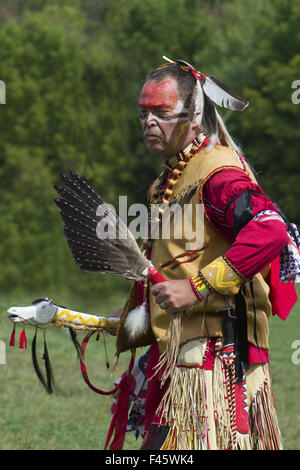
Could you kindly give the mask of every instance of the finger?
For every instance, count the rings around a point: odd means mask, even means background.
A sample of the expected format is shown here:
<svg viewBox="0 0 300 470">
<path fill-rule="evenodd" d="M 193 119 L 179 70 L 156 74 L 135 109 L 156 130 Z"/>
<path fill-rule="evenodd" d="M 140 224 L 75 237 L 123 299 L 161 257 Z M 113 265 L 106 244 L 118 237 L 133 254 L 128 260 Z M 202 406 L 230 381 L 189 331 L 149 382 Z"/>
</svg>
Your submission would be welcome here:
<svg viewBox="0 0 300 470">
<path fill-rule="evenodd" d="M 164 291 L 164 286 L 162 285 L 156 285 L 151 288 L 151 292 L 155 297 Z"/>
<path fill-rule="evenodd" d="M 155 299 L 156 304 L 163 310 L 167 311 L 167 309 L 170 304 L 168 301 L 168 299 L 164 296 L 158 295 Z"/>
<path fill-rule="evenodd" d="M 151 290 L 152 295 L 157 296 L 159 294 L 160 290 L 161 289 L 157 286 L 159 285 L 156 285 L 152 287 Z"/>
<path fill-rule="evenodd" d="M 180 310 L 176 309 L 171 306 L 170 306 L 166 309 L 165 309 L 168 314 L 170 315 L 180 312 Z"/>
<path fill-rule="evenodd" d="M 179 307 L 181 308 L 176 307 L 172 304 L 166 304 L 166 309 L 164 310 L 168 311 L 166 312 L 172 314 L 178 312 L 182 312 L 187 308 L 185 307 Z"/>
<path fill-rule="evenodd" d="M 168 305 L 170 306 L 166 305 L 165 307 L 165 311 L 170 314 L 171 312 L 172 314 L 173 310 L 172 306 Z"/>
<path fill-rule="evenodd" d="M 162 304 L 166 305 L 170 302 L 167 301 L 169 300 L 167 296 L 166 296 L 161 293 L 159 294 L 155 297 L 155 302 L 158 304 Z"/>
</svg>

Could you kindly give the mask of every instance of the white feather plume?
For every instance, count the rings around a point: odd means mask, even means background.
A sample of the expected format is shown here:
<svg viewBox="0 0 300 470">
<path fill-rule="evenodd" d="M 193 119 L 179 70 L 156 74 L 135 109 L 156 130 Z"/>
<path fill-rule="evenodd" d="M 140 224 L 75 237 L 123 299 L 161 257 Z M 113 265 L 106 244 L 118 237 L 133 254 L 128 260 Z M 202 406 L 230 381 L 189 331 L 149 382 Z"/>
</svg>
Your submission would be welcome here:
<svg viewBox="0 0 300 470">
<path fill-rule="evenodd" d="M 215 77 L 211 76 L 207 77 L 203 86 L 203 89 L 206 95 L 216 104 L 222 107 L 236 111 L 243 111 L 247 107 L 249 103 L 229 88 L 223 83 Z"/>
<path fill-rule="evenodd" d="M 124 327 L 128 334 L 129 339 L 134 340 L 142 336 L 147 330 L 149 326 L 149 319 L 147 309 L 145 301 L 143 304 L 138 306 L 127 314 L 126 318 L 124 322 Z"/>
</svg>

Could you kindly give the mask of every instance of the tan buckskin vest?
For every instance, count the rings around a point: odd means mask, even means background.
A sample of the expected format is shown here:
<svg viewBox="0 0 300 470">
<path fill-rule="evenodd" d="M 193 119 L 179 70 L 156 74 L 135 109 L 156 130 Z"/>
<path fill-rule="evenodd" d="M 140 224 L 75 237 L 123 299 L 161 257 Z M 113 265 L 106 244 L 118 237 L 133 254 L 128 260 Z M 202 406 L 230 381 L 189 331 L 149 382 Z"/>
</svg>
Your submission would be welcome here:
<svg viewBox="0 0 300 470">
<path fill-rule="evenodd" d="M 186 279 L 195 275 L 203 268 L 220 256 L 225 254 L 230 246 L 230 242 L 224 239 L 211 224 L 206 214 L 204 214 L 203 226 L 199 226 L 199 221 L 193 216 L 192 225 L 192 233 L 201 230 L 203 234 L 202 242 L 187 250 L 187 243 L 192 241 L 185 238 L 186 233 L 182 230 L 184 236 L 180 239 L 175 239 L 171 224 L 170 238 L 161 238 L 153 241 L 151 259 L 154 266 L 167 280 Z M 170 201 L 170 206 L 181 201 L 187 194 L 193 194 L 188 203 L 193 205 L 202 204 L 202 193 L 203 187 L 210 177 L 220 171 L 231 168 L 246 173 L 255 182 L 255 178 L 247 165 L 238 153 L 227 147 L 221 146 L 216 146 L 210 151 L 203 149 L 191 158 L 174 188 Z M 225 299 L 222 295 L 214 294 L 208 298 L 207 303 L 201 302 L 183 312 L 182 317 L 183 329 L 180 344 L 199 337 L 222 337 L 222 327 L 223 315 L 226 309 Z M 249 282 L 245 283 L 246 293 L 248 341 L 256 346 L 254 338 L 254 311 L 256 311 L 256 329 L 259 348 L 269 349 L 268 338 L 269 334 L 268 325 L 268 320 L 271 310 L 271 305 L 268 297 L 269 287 L 265 279 L 269 272 L 269 267 L 262 272 L 253 277 L 254 299 L 251 295 Z M 130 345 L 130 347 L 144 346 L 151 343 L 154 338 L 159 339 L 158 343 L 161 354 L 165 350 L 168 339 L 166 333 L 169 323 L 170 315 L 163 310 L 156 304 L 154 297 L 150 294 L 151 329 L 144 338 L 140 339 L 139 344 Z M 116 344 L 120 352 L 127 349 L 125 336 L 122 330 L 122 321 L 130 309 L 136 306 L 135 293 L 135 287 L 133 286 L 125 309 L 121 318 L 120 334 Z M 150 204 L 158 188 L 159 178 L 152 185 L 149 195 Z M 229 299 L 234 307 L 234 297 L 229 295 Z"/>
</svg>

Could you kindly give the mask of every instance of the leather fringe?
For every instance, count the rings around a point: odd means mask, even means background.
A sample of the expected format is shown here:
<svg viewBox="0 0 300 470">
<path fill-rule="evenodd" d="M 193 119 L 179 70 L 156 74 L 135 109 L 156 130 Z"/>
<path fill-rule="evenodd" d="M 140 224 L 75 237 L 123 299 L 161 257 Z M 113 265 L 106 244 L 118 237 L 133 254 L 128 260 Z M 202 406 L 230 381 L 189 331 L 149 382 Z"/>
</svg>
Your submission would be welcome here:
<svg viewBox="0 0 300 470">
<path fill-rule="evenodd" d="M 265 364 L 264 366 L 267 377 L 257 392 L 252 402 L 249 415 L 250 419 L 250 426 L 252 433 L 253 448 L 260 450 L 283 450 L 281 434 L 278 423 L 274 400 L 273 394 L 272 392 L 268 365 Z"/>
<path fill-rule="evenodd" d="M 228 378 L 225 365 L 220 356 L 215 356 L 214 370 L 206 370 L 201 367 L 175 367 L 171 378 L 170 385 L 157 411 L 157 415 L 160 419 L 160 424 L 169 427 L 169 431 L 160 449 L 165 450 L 276 450 L 282 449 L 280 430 L 278 425 L 267 364 L 261 365 L 264 369 L 265 381 L 260 385 L 252 399 L 249 411 L 249 422 L 250 432 L 243 434 L 236 428 L 235 409 L 235 395 L 229 395 Z M 230 381 L 230 386 L 234 388 L 234 377 Z"/>
</svg>

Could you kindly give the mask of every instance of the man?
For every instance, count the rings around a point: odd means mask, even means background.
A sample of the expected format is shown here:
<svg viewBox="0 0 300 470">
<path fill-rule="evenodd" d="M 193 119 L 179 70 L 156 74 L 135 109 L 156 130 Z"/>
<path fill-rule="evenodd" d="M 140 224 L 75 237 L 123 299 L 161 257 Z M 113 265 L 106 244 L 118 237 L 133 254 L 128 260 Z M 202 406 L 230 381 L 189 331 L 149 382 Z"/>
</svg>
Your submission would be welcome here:
<svg viewBox="0 0 300 470">
<path fill-rule="evenodd" d="M 141 346 L 151 346 L 145 357 L 145 378 L 141 386 L 144 395 L 143 410 L 139 410 L 139 423 L 145 431 L 142 449 L 182 450 L 187 449 L 281 449 L 282 445 L 273 398 L 269 367 L 268 317 L 272 311 L 285 319 L 296 299 L 293 284 L 284 284 L 278 279 L 284 268 L 279 257 L 295 240 L 287 230 L 287 222 L 284 216 L 259 186 L 252 171 L 230 136 L 214 106 L 228 98 L 227 106 L 240 111 L 248 104 L 217 81 L 212 81 L 185 62 L 166 63 L 148 75 L 139 98 L 139 114 L 143 138 L 149 151 L 163 158 L 164 169 L 148 190 L 149 204 L 161 204 L 160 225 L 166 209 L 174 204 L 195 206 L 204 205 L 203 240 L 191 250 L 187 248 L 187 237 L 177 239 L 172 231 L 167 239 L 160 235 L 157 239 L 144 241 L 142 246 L 155 267 L 168 280 L 154 286 L 140 282 L 134 283 L 121 318 L 117 339 L 117 353 Z M 126 330 L 126 320 L 133 307 L 147 303 L 150 321 L 143 334 L 136 337 Z M 118 424 L 124 429 L 124 418 L 115 422 L 115 433 L 119 436 Z M 111 448 L 117 448 L 122 439 L 116 438 Z M 122 402 L 122 388 L 116 401 Z"/>
<path fill-rule="evenodd" d="M 164 169 L 148 190 L 149 204 L 159 208 L 158 237 L 152 237 L 152 219 L 149 220 L 149 239 L 143 241 L 141 248 L 158 271 L 161 282 L 153 286 L 147 281 L 134 282 L 125 307 L 116 314 L 120 319 L 117 335 L 117 353 L 140 347 L 151 346 L 135 364 L 132 358 L 129 368 L 119 380 L 119 386 L 108 392 L 95 388 L 89 381 L 84 362 L 84 353 L 90 334 L 84 338 L 82 346 L 76 341 L 76 335 L 70 334 L 79 352 L 82 375 L 92 390 L 105 395 L 118 391 L 112 408 L 113 416 L 105 447 L 115 432 L 110 449 L 122 449 L 125 431 L 134 429 L 143 435 L 142 450 L 282 449 L 282 445 L 273 398 L 269 366 L 268 318 L 272 312 L 285 320 L 296 300 L 294 282 L 300 282 L 300 239 L 297 230 L 258 185 L 253 172 L 232 139 L 215 108 L 215 104 L 242 111 L 248 104 L 216 79 L 206 76 L 182 60 L 159 67 L 149 74 L 142 89 L 138 103 L 142 134 L 148 150 L 162 158 Z M 71 172 L 70 176 L 61 175 L 66 186 L 54 185 L 63 199 L 55 199 L 65 224 L 64 231 L 76 262 L 86 271 L 125 275 L 127 267 L 114 235 L 105 246 L 96 228 L 100 219 L 116 229 L 116 217 L 99 195 L 77 173 Z M 77 318 L 73 325 L 94 330 L 99 325 L 99 318 L 85 317 L 79 312 L 73 312 Z M 47 378 L 43 377 L 36 362 L 37 376 L 51 393 L 51 370 L 44 340 Z M 188 206 L 193 216 L 181 220 L 184 229 L 178 238 L 176 231 L 176 215 Z M 123 244 L 126 256 L 135 262 L 141 258 L 131 246 Z M 172 222 L 169 237 L 163 236 L 166 222 Z M 30 306 L 31 320 L 37 321 L 37 310 Z M 22 348 L 27 341 L 24 328 L 20 336 Z M 41 325 L 45 326 L 47 311 L 40 315 Z M 199 205 L 204 206 L 204 218 L 196 211 Z M 58 306 L 51 312 L 48 320 L 52 322 Z M 137 270 L 131 280 L 145 275 Z M 128 405 L 131 399 L 133 406 L 128 420 Z M 190 233 L 195 235 L 196 241 L 191 244 Z M 119 234 L 127 232 L 118 224 Z M 14 345 L 15 333 L 14 329 L 10 344 Z M 116 322 L 108 322 L 108 331 Z M 144 257 L 141 264 L 145 270 Z"/>
</svg>

